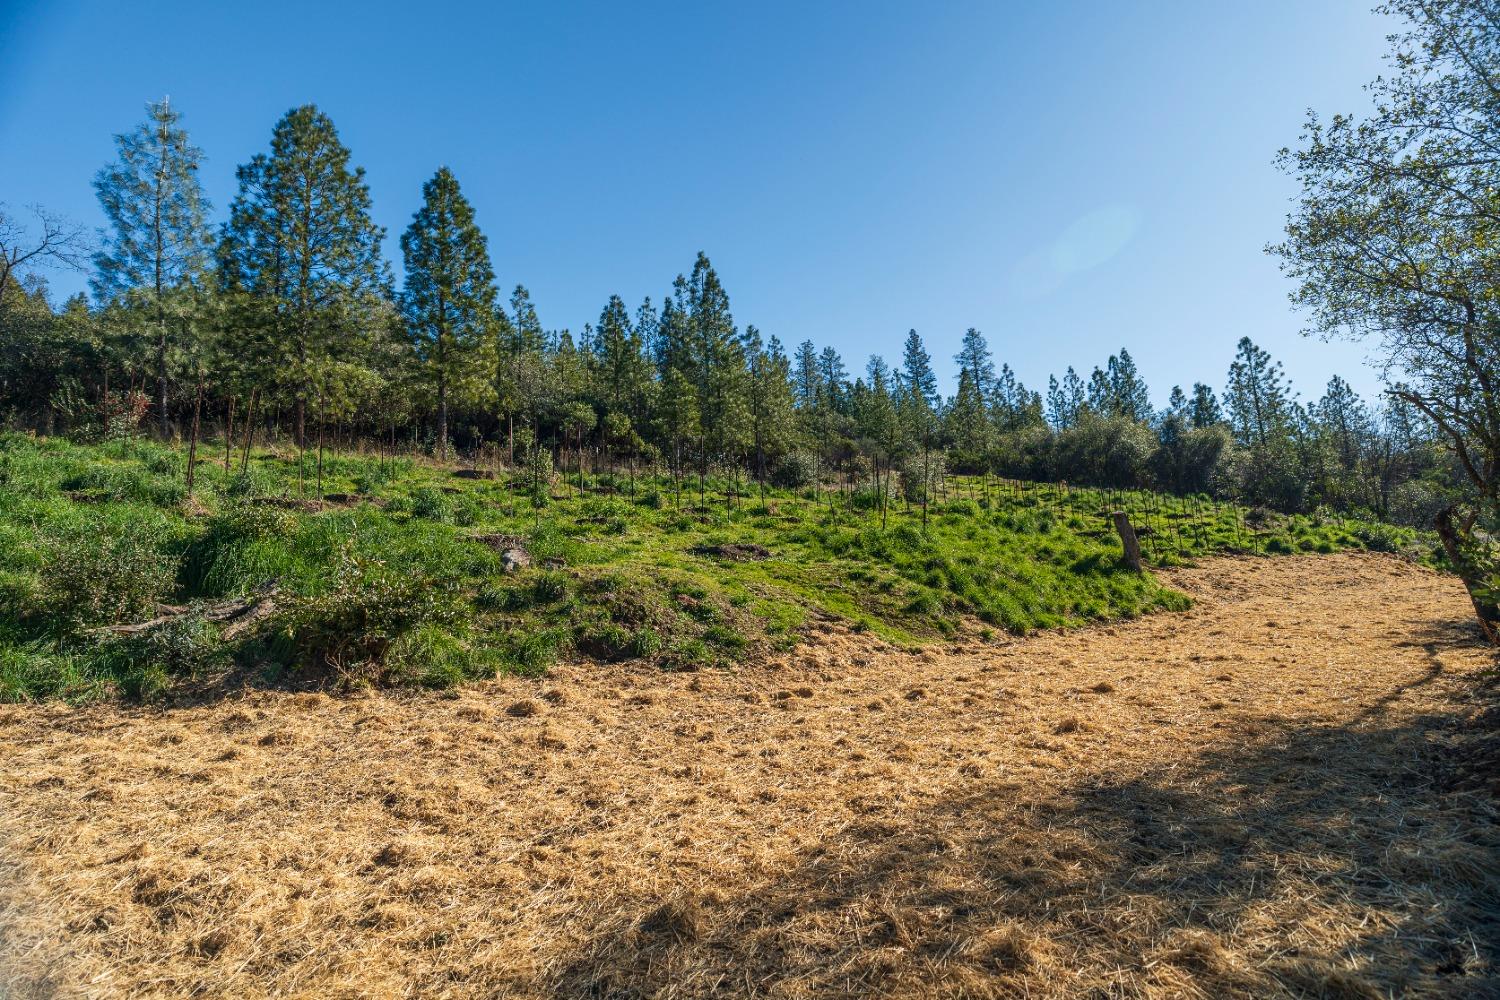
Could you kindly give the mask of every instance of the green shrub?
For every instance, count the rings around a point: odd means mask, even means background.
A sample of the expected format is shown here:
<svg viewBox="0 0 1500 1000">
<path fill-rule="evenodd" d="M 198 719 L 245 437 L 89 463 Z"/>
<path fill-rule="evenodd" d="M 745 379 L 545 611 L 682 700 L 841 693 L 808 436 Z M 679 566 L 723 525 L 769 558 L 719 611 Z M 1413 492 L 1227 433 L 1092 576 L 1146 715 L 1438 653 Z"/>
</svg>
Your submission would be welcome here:
<svg viewBox="0 0 1500 1000">
<path fill-rule="evenodd" d="M 114 624 L 148 616 L 155 604 L 169 592 L 175 577 L 175 562 L 163 549 L 163 540 L 147 527 L 140 525 L 122 530 L 110 526 L 78 528 L 50 540 L 43 577 L 43 602 L 56 622 L 68 629 Z"/>
<path fill-rule="evenodd" d="M 396 568 L 385 561 L 357 554 L 349 544 L 340 553 L 331 588 L 320 593 L 292 597 L 277 617 L 277 629 L 290 640 L 300 667 L 382 677 L 388 650 L 407 633 L 429 625 L 451 625 L 455 617 L 451 599 L 435 581 L 406 567 Z"/>
<path fill-rule="evenodd" d="M 783 456 L 773 469 L 771 479 L 776 486 L 789 489 L 800 489 L 814 486 L 817 481 L 819 465 L 816 454 L 805 451 L 795 451 Z"/>
<path fill-rule="evenodd" d="M 405 509 L 414 517 L 437 521 L 447 520 L 451 515 L 451 504 L 447 495 L 434 487 L 422 486 L 411 491 Z"/>
</svg>

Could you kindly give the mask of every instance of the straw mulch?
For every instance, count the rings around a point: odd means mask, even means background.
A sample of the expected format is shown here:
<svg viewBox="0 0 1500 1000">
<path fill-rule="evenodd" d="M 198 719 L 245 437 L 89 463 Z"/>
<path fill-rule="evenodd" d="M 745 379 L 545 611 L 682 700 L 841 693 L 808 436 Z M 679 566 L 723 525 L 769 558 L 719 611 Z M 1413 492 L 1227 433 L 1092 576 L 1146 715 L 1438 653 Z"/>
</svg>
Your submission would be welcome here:
<svg viewBox="0 0 1500 1000">
<path fill-rule="evenodd" d="M 1500 877 L 1493 768 L 1465 766 L 1485 749 L 1483 672 L 1494 663 L 1467 624 L 1469 610 L 1457 582 L 1389 557 L 1327 556 L 1212 561 L 1172 577 L 1199 600 L 1193 611 L 1120 625 L 911 655 L 835 630 L 783 661 L 730 673 L 664 675 L 636 668 L 563 667 L 545 682 L 503 680 L 448 696 L 251 693 L 172 711 L 11 707 L 0 710 L 0 996 L 1015 997 L 1500 996 Z"/>
</svg>

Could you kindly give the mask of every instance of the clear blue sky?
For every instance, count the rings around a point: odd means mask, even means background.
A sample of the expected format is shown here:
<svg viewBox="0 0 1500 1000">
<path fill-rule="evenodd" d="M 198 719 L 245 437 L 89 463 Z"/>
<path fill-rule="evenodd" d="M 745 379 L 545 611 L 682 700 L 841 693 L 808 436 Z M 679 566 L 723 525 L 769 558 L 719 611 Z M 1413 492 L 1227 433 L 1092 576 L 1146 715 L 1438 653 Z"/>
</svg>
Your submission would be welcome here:
<svg viewBox="0 0 1500 1000">
<path fill-rule="evenodd" d="M 421 184 L 442 163 L 456 171 L 488 236 L 500 285 L 528 284 L 545 326 L 582 328 L 612 294 L 658 300 L 701 247 L 709 253 L 729 291 L 735 316 L 792 345 L 806 338 L 837 347 L 855 372 L 874 351 L 896 360 L 907 328 L 920 330 L 951 388 L 951 357 L 965 328 L 974 325 L 1034 389 L 1071 363 L 1084 372 L 1126 344 L 1160 403 L 1173 383 L 1222 382 L 1237 339 L 1247 334 L 1281 358 L 1305 398 L 1338 371 L 1369 396 L 1378 386 L 1363 346 L 1305 340 L 1266 242 L 1276 239 L 1295 185 L 1271 165 L 1278 147 L 1296 142 L 1305 108 L 1329 112 L 1363 108 L 1362 84 L 1380 72 L 1389 25 L 1368 11 L 1374 0 L 1011 4 L 993 3 L 527 4 L 70 3 L 0 1 L 0 199 L 16 208 L 35 201 L 92 226 L 103 223 L 89 181 L 112 154 L 111 136 L 136 124 L 146 101 L 169 94 L 209 159 L 202 176 L 220 220 L 234 191 L 233 168 L 267 146 L 273 122 L 293 105 L 313 101 L 330 114 L 367 177 L 399 276 L 398 236 L 418 204 Z M 83 288 L 82 276 L 53 275 L 57 293 Z"/>
</svg>

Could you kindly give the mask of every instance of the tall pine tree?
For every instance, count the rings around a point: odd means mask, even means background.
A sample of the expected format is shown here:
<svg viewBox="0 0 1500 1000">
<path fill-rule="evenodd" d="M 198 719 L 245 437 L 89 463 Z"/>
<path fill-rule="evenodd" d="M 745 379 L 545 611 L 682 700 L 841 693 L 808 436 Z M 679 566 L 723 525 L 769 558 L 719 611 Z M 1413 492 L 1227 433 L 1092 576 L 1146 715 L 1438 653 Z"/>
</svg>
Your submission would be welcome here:
<svg viewBox="0 0 1500 1000">
<path fill-rule="evenodd" d="M 360 336 L 371 331 L 372 300 L 389 292 L 389 276 L 379 253 L 384 231 L 370 219 L 371 200 L 362 168 L 350 167 L 350 156 L 329 117 L 311 104 L 290 110 L 274 127 L 269 154 L 259 154 L 237 169 L 238 188 L 218 251 L 221 284 L 247 307 L 241 321 L 254 335 L 250 347 L 260 362 L 283 375 L 294 395 L 296 437 L 300 446 L 306 441 L 306 407 L 316 372 L 337 358 L 344 363 L 361 352 Z"/>
<path fill-rule="evenodd" d="M 446 459 L 449 439 L 449 400 L 453 386 L 473 372 L 473 363 L 494 317 L 496 285 L 485 238 L 475 222 L 474 213 L 451 170 L 443 166 L 423 187 L 423 203 L 401 239 L 406 275 L 402 304 L 409 332 L 425 365 L 436 399 L 436 440 L 439 456 Z"/>
<path fill-rule="evenodd" d="M 167 435 L 171 328 L 189 319 L 192 304 L 188 289 L 203 274 L 211 260 L 212 238 L 205 219 L 209 206 L 202 192 L 197 169 L 204 158 L 180 124 L 181 114 L 166 99 L 147 105 L 147 120 L 131 132 L 115 136 L 117 159 L 99 171 L 93 185 L 111 229 L 104 248 L 95 256 L 96 275 L 91 285 L 99 302 L 130 304 L 135 315 L 145 314 L 154 328 L 157 419 L 162 436 Z"/>
</svg>

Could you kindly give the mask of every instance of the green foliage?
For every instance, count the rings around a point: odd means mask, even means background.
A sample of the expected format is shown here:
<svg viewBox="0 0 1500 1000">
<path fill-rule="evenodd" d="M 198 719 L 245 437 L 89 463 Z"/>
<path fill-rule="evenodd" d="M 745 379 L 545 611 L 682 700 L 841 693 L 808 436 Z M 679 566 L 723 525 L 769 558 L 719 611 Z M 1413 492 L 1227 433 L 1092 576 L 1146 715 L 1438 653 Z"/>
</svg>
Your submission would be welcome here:
<svg viewBox="0 0 1500 1000">
<path fill-rule="evenodd" d="M 45 571 L 41 574 L 43 603 L 60 626 L 70 630 L 119 623 L 150 616 L 156 602 L 172 589 L 175 564 L 165 549 L 163 537 L 141 524 L 127 530 L 106 523 L 75 527 L 46 540 Z"/>
<path fill-rule="evenodd" d="M 388 561 L 360 554 L 352 545 L 344 545 L 333 570 L 331 585 L 318 592 L 294 595 L 279 614 L 274 628 L 289 640 L 299 667 L 384 680 L 388 666 L 399 680 L 410 676 L 420 661 L 421 651 L 433 645 L 408 634 L 455 621 L 455 607 L 434 580 L 392 566 Z M 387 654 L 399 640 L 402 659 L 387 665 Z"/>
<path fill-rule="evenodd" d="M 712 476 L 704 481 L 708 506 L 636 503 L 607 482 L 579 496 L 576 486 L 542 513 L 509 504 L 510 490 L 498 482 L 459 479 L 425 466 L 354 457 L 331 459 L 325 471 L 339 485 L 369 472 L 380 479 L 385 505 L 318 508 L 290 500 L 299 479 L 295 459 L 255 454 L 249 481 L 205 466 L 199 502 L 210 512 L 190 520 L 180 505 L 159 506 L 151 491 L 122 486 L 108 502 L 68 499 L 63 483 L 135 484 L 171 466 L 170 451 L 142 442 L 83 447 L 0 435 L 7 478 L 0 499 L 0 696 L 10 698 L 153 697 L 237 663 L 253 678 L 444 686 L 497 672 L 542 673 L 561 656 L 688 670 L 726 666 L 795 644 L 810 617 L 831 615 L 905 645 L 990 629 L 1019 633 L 1180 608 L 1186 598 L 1123 568 L 1107 510 L 1125 509 L 1139 528 L 1148 561 L 1167 565 L 1222 551 L 1261 553 L 1370 548 L 1423 555 L 1425 542 L 1409 529 L 1346 518 L 1331 508 L 1306 517 L 1247 510 L 1197 497 L 1017 484 L 986 477 L 930 477 L 926 524 L 918 505 L 880 510 L 869 488 L 852 494 L 769 491 L 763 503 L 719 503 L 733 484 Z M 225 645 L 199 616 L 128 639 L 94 639 L 95 626 L 151 618 L 159 601 L 187 605 L 249 594 L 274 581 L 280 610 L 255 633 Z M 524 547 L 534 564 L 512 575 L 501 571 L 498 549 Z M 636 496 L 676 497 L 671 480 L 643 476 Z"/>
</svg>

